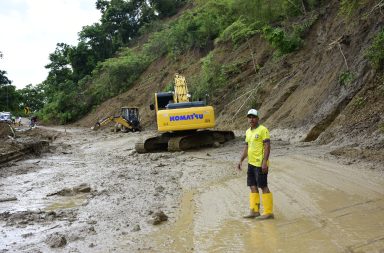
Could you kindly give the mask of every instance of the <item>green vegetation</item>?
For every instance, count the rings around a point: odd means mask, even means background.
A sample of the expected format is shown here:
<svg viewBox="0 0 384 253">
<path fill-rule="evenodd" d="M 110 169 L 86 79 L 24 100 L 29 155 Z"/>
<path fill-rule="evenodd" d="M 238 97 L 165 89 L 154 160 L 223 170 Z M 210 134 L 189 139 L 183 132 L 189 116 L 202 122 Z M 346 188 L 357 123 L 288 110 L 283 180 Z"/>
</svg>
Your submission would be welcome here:
<svg viewBox="0 0 384 253">
<path fill-rule="evenodd" d="M 231 64 L 226 64 L 222 66 L 222 73 L 226 78 L 230 78 L 236 76 L 242 72 L 245 65 L 247 65 L 247 62 L 245 61 L 236 61 L 238 62 L 229 63 Z"/>
<path fill-rule="evenodd" d="M 15 115 L 24 115 L 24 107 L 29 106 L 33 112 L 40 110 L 44 106 L 45 98 L 43 91 L 42 85 L 33 86 L 30 84 L 25 87 L 25 88 L 17 90 L 16 86 L 12 85 L 12 81 L 8 79 L 6 71 L 0 70 L 0 111 L 7 111 L 11 112 Z"/>
<path fill-rule="evenodd" d="M 276 52 L 278 56 L 292 52 L 296 50 L 300 47 L 302 43 L 302 39 L 294 33 L 290 34 L 288 34 L 281 28 L 273 28 L 270 26 L 265 26 L 262 31 L 263 33 L 264 38 L 270 43 L 273 48 L 277 49 L 277 52 Z"/>
<path fill-rule="evenodd" d="M 127 48 L 122 55 L 117 58 L 109 59 L 99 64 L 92 74 L 95 78 L 93 79 L 89 89 L 87 91 L 88 95 L 94 99 L 94 104 L 98 104 L 109 98 L 117 95 L 127 90 L 146 68 L 150 62 L 148 58 L 144 55 L 139 53 L 135 53 Z"/>
<path fill-rule="evenodd" d="M 383 70 L 384 68 L 384 29 L 382 29 L 375 37 L 371 46 L 368 50 L 366 54 L 371 63 L 375 69 L 379 70 Z"/>
<path fill-rule="evenodd" d="M 303 43 L 303 38 L 307 32 L 317 19 L 319 16 L 315 15 L 310 17 L 310 18 L 299 24 L 295 24 L 290 27 L 291 31 L 290 34 L 280 27 L 274 28 L 266 24 L 262 29 L 262 33 L 264 37 L 270 43 L 272 47 L 276 49 L 276 55 L 279 56 L 289 53 L 299 49 Z"/>
<path fill-rule="evenodd" d="M 256 22 L 249 25 L 246 22 L 243 17 L 241 17 L 226 28 L 221 34 L 218 40 L 218 42 L 224 41 L 230 41 L 236 46 L 237 46 L 245 41 L 249 38 L 256 34 L 261 26 L 262 26 L 261 23 Z"/>
<path fill-rule="evenodd" d="M 165 86 L 163 91 L 165 92 L 169 92 L 174 91 L 174 84 L 172 80 L 171 82 L 170 82 Z"/>
<path fill-rule="evenodd" d="M 338 81 L 339 79 L 339 84 L 345 86 L 346 86 L 352 83 L 355 79 L 355 74 L 349 71 L 343 71 L 340 75 Z"/>
<path fill-rule="evenodd" d="M 365 106 L 366 102 L 366 98 L 362 97 L 359 96 L 358 98 L 357 96 L 353 103 L 354 107 L 359 108 L 363 108 Z"/>
<path fill-rule="evenodd" d="M 5 71 L 0 70 L 0 111 L 10 111 L 14 112 L 18 110 L 18 103 L 20 99 L 19 95 L 16 91 L 16 87 L 10 83 L 12 83 L 6 76 L 7 72 Z"/>
<path fill-rule="evenodd" d="M 360 0 L 341 0 L 340 3 L 340 7 L 339 12 L 341 15 L 346 17 L 349 18 L 355 14 L 358 9 L 358 8 L 362 1 Z"/>
<path fill-rule="evenodd" d="M 166 22 L 166 18 L 176 14 L 189 0 L 96 0 L 96 8 L 102 13 L 100 22 L 84 27 L 79 33 L 79 42 L 75 47 L 60 42 L 49 57 L 50 62 L 46 67 L 49 71 L 48 79 L 35 87 L 30 86 L 23 92 L 23 97 L 29 97 L 29 101 L 13 100 L 18 105 L 33 105 L 33 110 L 39 110 L 39 117 L 44 120 L 62 123 L 70 122 L 78 119 L 104 101 L 129 89 L 151 63 L 160 57 L 170 57 L 175 59 L 189 50 L 196 49 L 208 54 L 202 61 L 201 72 L 191 83 L 191 89 L 195 97 L 200 98 L 227 84 L 228 79 L 239 74 L 247 63 L 235 62 L 225 64 L 218 62 L 211 50 L 214 48 L 214 42 L 231 42 L 236 47 L 258 33 L 269 42 L 279 56 L 301 48 L 305 34 L 318 17 L 309 15 L 314 8 L 321 5 L 324 0 L 194 0 L 195 7 L 185 11 L 176 19 Z M 303 14 L 308 17 L 299 23 L 292 22 L 291 18 Z M 44 102 L 43 109 L 41 103 L 37 103 L 37 99 Z M 143 38 L 139 39 L 139 35 L 149 35 Z M 135 44 L 141 44 L 137 47 L 131 47 Z"/>
<path fill-rule="evenodd" d="M 191 91 L 193 99 L 199 99 L 203 98 L 207 95 L 212 95 L 212 92 L 218 88 L 224 85 L 226 80 L 225 76 L 223 73 L 223 69 L 221 65 L 214 60 L 214 55 L 211 51 L 206 57 L 201 60 L 202 64 L 202 69 L 196 81 L 192 82 Z"/>
</svg>

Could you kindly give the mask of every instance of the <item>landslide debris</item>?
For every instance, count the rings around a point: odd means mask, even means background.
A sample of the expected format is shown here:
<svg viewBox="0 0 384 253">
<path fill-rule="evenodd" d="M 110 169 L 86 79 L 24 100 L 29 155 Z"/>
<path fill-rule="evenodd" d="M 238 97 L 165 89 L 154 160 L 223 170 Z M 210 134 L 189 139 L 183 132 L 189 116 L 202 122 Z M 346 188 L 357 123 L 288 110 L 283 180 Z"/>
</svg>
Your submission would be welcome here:
<svg viewBox="0 0 384 253">
<path fill-rule="evenodd" d="M 0 140 L 4 141 L 2 140 L 9 138 L 9 136 L 14 136 L 14 132 L 12 130 L 11 126 L 8 124 L 4 122 L 0 122 Z"/>
<path fill-rule="evenodd" d="M 58 136 L 59 132 L 42 128 L 29 128 L 25 127 L 14 130 L 11 126 L 5 123 L 0 123 L 0 139 L 1 143 L 0 148 L 0 167 L 5 166 L 7 162 L 23 159 L 29 155 L 38 155 L 49 150 L 49 144 L 53 142 Z"/>
<path fill-rule="evenodd" d="M 254 107 L 260 111 L 261 120 L 271 131 L 271 135 L 276 139 L 292 142 L 317 142 L 341 147 L 358 144 L 368 152 L 384 145 L 384 107 L 382 70 L 375 70 L 367 57 L 367 52 L 375 37 L 381 31 L 384 17 L 372 0 L 360 6 L 353 18 L 354 22 L 340 14 L 340 1 L 330 1 L 313 13 L 307 13 L 317 18 L 307 32 L 301 49 L 281 57 L 276 57 L 274 49 L 260 34 L 256 34 L 244 43 L 235 46 L 230 43 L 215 43 L 210 53 L 214 66 L 239 66 L 220 87 L 214 90 L 214 96 L 210 96 L 210 104 L 214 105 L 218 128 L 237 129 L 247 129 L 245 114 L 250 107 Z M 201 62 L 207 55 L 197 50 L 191 50 L 178 57 L 164 56 L 152 63 L 128 91 L 106 101 L 76 124 L 89 128 L 99 117 L 115 113 L 126 104 L 139 105 L 142 122 L 147 129 L 155 129 L 155 118 L 147 105 L 151 104 L 154 92 L 164 90 L 167 84 L 171 83 L 175 72 L 184 75 L 192 89 L 194 85 L 198 85 L 199 76 L 202 71 Z"/>
</svg>

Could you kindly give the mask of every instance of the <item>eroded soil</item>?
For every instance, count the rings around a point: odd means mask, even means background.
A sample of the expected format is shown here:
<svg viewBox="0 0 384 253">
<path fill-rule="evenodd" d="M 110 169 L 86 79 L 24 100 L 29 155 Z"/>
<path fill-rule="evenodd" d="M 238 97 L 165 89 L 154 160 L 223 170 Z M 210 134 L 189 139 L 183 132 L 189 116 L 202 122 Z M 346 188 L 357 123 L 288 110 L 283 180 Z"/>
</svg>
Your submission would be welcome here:
<svg viewBox="0 0 384 253">
<path fill-rule="evenodd" d="M 275 219 L 266 221 L 246 220 L 241 218 L 248 210 L 248 190 L 245 183 L 246 171 L 235 171 L 243 141 L 242 130 L 236 133 L 238 138 L 220 147 L 172 153 L 137 154 L 134 150 L 134 143 L 142 136 L 153 132 L 131 133 L 113 133 L 106 131 L 95 132 L 84 128 L 40 128 L 57 134 L 50 144 L 49 152 L 25 160 L 12 162 L 0 168 L 0 252 L 237 252 L 384 252 L 384 172 L 381 164 L 361 162 L 357 159 L 338 159 L 329 153 L 336 149 L 331 146 L 321 146 L 309 143 L 293 144 L 279 140 L 278 136 L 273 136 L 270 181 L 270 188 L 274 194 Z"/>
</svg>

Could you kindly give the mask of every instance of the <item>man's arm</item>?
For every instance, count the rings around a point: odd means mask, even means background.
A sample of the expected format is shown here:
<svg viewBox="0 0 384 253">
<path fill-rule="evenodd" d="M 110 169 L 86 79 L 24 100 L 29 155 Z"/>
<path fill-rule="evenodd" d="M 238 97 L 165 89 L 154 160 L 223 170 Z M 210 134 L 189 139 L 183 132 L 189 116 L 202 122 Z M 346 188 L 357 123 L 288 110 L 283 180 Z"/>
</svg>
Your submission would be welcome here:
<svg viewBox="0 0 384 253">
<path fill-rule="evenodd" d="M 268 171 L 268 165 L 267 161 L 269 160 L 270 148 L 270 141 L 269 139 L 265 141 L 264 142 L 264 155 L 262 165 L 262 171 L 263 173 L 267 173 Z"/>
<path fill-rule="evenodd" d="M 248 152 L 248 144 L 245 144 L 240 160 L 237 167 L 238 170 L 241 170 L 241 166 L 243 161 L 244 161 L 245 158 L 247 158 Z"/>
</svg>

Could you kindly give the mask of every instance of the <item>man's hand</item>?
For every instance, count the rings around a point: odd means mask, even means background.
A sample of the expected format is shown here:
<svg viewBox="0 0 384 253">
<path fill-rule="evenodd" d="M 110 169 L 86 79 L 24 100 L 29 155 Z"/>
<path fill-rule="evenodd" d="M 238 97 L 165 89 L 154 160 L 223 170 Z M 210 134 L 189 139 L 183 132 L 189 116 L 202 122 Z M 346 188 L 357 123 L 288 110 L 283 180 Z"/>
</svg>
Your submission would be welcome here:
<svg viewBox="0 0 384 253">
<path fill-rule="evenodd" d="M 262 167 L 262 171 L 264 174 L 268 173 L 268 168 L 267 163 L 263 161 L 262 165 L 261 169 Z"/>
<path fill-rule="evenodd" d="M 237 166 L 237 168 L 240 172 L 241 171 L 242 161 L 240 161 Z"/>
</svg>

